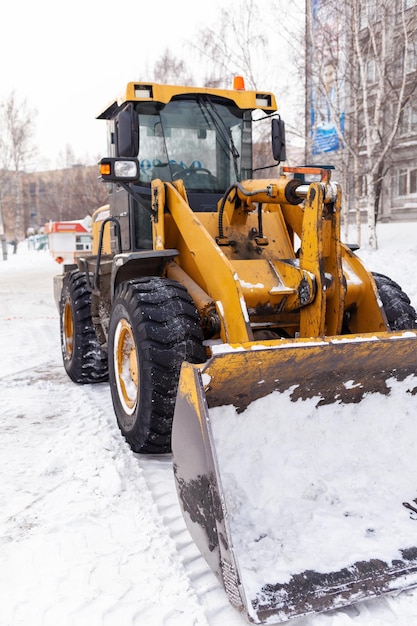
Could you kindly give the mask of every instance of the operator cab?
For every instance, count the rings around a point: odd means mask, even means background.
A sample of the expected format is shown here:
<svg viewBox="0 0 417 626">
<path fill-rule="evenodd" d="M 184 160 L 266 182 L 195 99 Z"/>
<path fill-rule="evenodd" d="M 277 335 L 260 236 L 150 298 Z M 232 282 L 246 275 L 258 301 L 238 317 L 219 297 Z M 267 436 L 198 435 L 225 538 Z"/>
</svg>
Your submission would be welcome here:
<svg viewBox="0 0 417 626">
<path fill-rule="evenodd" d="M 136 191 L 150 198 L 151 180 L 158 179 L 168 183 L 182 178 L 186 189 L 190 205 L 194 211 L 214 211 L 219 199 L 230 185 L 252 177 L 252 137 L 251 112 L 239 109 L 232 101 L 203 94 L 197 94 L 189 97 L 178 96 L 166 103 L 152 101 L 132 103 L 123 111 L 128 117 L 129 136 L 132 132 L 132 120 L 137 120 L 138 144 L 136 154 L 132 155 L 130 148 L 125 150 L 124 122 L 118 117 L 115 127 L 115 156 L 137 156 L 140 165 L 139 178 L 134 184 Z"/>
<path fill-rule="evenodd" d="M 258 111 L 264 118 L 277 113 L 274 95 L 242 90 L 209 89 L 138 83 L 129 83 L 123 97 L 109 106 L 97 119 L 108 119 L 109 127 L 109 153 L 111 157 L 133 159 L 138 163 L 138 173 L 135 179 L 130 179 L 129 186 L 133 193 L 129 201 L 131 215 L 137 215 L 130 229 L 142 234 L 136 236 L 136 242 L 131 242 L 134 248 L 149 247 L 150 241 L 151 180 L 158 179 L 168 183 L 183 179 L 190 207 L 197 212 L 215 212 L 219 201 L 230 186 L 253 177 L 252 148 L 253 111 Z M 113 215 L 121 215 L 123 203 L 114 196 L 110 203 Z M 118 179 L 112 178 L 113 191 L 118 191 Z"/>
</svg>

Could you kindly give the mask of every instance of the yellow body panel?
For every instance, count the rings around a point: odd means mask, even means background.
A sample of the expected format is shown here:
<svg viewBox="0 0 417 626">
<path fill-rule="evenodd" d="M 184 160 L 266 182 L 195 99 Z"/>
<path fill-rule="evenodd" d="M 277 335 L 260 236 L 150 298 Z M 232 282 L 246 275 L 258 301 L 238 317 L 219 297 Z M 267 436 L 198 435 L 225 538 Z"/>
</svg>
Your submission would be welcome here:
<svg viewBox="0 0 417 626">
<path fill-rule="evenodd" d="M 180 253 L 181 266 L 211 297 L 216 303 L 220 311 L 222 320 L 221 337 L 225 342 L 230 343 L 242 341 L 250 341 L 252 337 L 247 312 L 239 279 L 232 265 L 216 244 L 214 240 L 203 226 L 197 215 L 193 213 L 186 202 L 173 185 L 166 184 L 165 193 L 174 227 L 170 233 L 166 228 L 165 237 L 165 246 L 177 248 Z"/>
<path fill-rule="evenodd" d="M 356 333 L 386 330 L 386 323 L 378 301 L 376 288 L 373 279 L 360 262 L 340 240 L 340 216 L 341 192 L 338 184 L 329 189 L 325 183 L 313 183 L 309 187 L 304 206 L 289 204 L 286 198 L 287 177 L 274 180 L 247 181 L 220 203 L 217 211 L 212 213 L 194 213 L 189 206 L 182 180 L 172 184 L 157 180 L 152 183 L 154 203 L 158 208 L 158 216 L 153 225 L 154 249 L 176 249 L 179 253 L 176 261 L 182 269 L 215 304 L 221 323 L 220 338 L 226 343 L 245 343 L 254 339 L 254 329 L 261 328 L 265 330 L 278 326 L 290 336 L 309 337 L 341 335 L 345 312 L 349 307 L 352 327 Z M 301 241 L 300 250 L 295 250 L 294 235 Z M 258 231 L 260 218 L 262 222 L 262 234 Z"/>
<path fill-rule="evenodd" d="M 92 254 L 97 256 L 101 230 L 103 222 L 106 219 L 110 216 L 110 209 L 109 205 L 104 205 L 95 211 L 92 216 Z M 106 223 L 104 229 L 101 254 L 111 254 L 110 226 L 110 223 Z"/>
</svg>

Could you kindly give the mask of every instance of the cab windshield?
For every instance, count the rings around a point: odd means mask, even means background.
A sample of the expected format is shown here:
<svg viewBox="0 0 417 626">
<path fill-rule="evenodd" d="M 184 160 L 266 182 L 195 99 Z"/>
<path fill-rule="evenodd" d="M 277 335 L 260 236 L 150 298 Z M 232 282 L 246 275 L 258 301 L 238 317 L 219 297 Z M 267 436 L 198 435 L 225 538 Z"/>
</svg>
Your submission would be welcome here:
<svg viewBox="0 0 417 626">
<path fill-rule="evenodd" d="M 169 182 L 182 179 L 188 191 L 223 193 L 231 184 L 252 177 L 251 138 L 251 111 L 243 111 L 227 100 L 218 101 L 205 95 L 197 95 L 191 99 L 175 99 L 165 105 L 153 103 L 143 103 L 138 107 L 140 126 L 140 148 L 139 155 L 141 184 L 148 183 L 157 178 Z"/>
</svg>

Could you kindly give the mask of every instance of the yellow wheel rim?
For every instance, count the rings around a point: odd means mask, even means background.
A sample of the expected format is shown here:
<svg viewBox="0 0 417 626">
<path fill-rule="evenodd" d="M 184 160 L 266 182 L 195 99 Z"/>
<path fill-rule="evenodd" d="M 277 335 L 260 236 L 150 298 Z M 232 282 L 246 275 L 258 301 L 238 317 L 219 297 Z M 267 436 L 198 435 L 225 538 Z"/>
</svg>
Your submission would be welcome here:
<svg viewBox="0 0 417 626">
<path fill-rule="evenodd" d="M 118 322 L 115 333 L 114 348 L 114 363 L 115 375 L 119 398 L 125 413 L 131 415 L 135 410 L 137 403 L 139 391 L 139 381 L 137 351 L 132 329 L 127 320 L 123 319 Z"/>
<path fill-rule="evenodd" d="M 63 310 L 62 319 L 62 332 L 63 350 L 66 358 L 71 359 L 73 354 L 74 342 L 74 327 L 72 309 L 69 298 L 67 299 L 64 306 Z"/>
</svg>

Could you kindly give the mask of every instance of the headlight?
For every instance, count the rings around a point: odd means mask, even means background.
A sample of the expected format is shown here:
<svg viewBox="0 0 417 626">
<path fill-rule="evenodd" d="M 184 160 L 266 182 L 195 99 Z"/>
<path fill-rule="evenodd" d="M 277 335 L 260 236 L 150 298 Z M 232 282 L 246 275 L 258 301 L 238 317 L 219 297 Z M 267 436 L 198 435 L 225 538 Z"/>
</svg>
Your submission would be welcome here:
<svg viewBox="0 0 417 626">
<path fill-rule="evenodd" d="M 103 181 L 112 182 L 129 182 L 139 180 L 139 163 L 137 159 L 133 158 L 113 158 L 109 157 L 101 160 L 99 164 L 101 177 Z"/>
<path fill-rule="evenodd" d="M 114 173 L 116 177 L 132 179 L 138 178 L 138 173 L 137 162 L 133 161 L 119 160 L 121 161 L 115 161 L 114 166 Z"/>
</svg>

